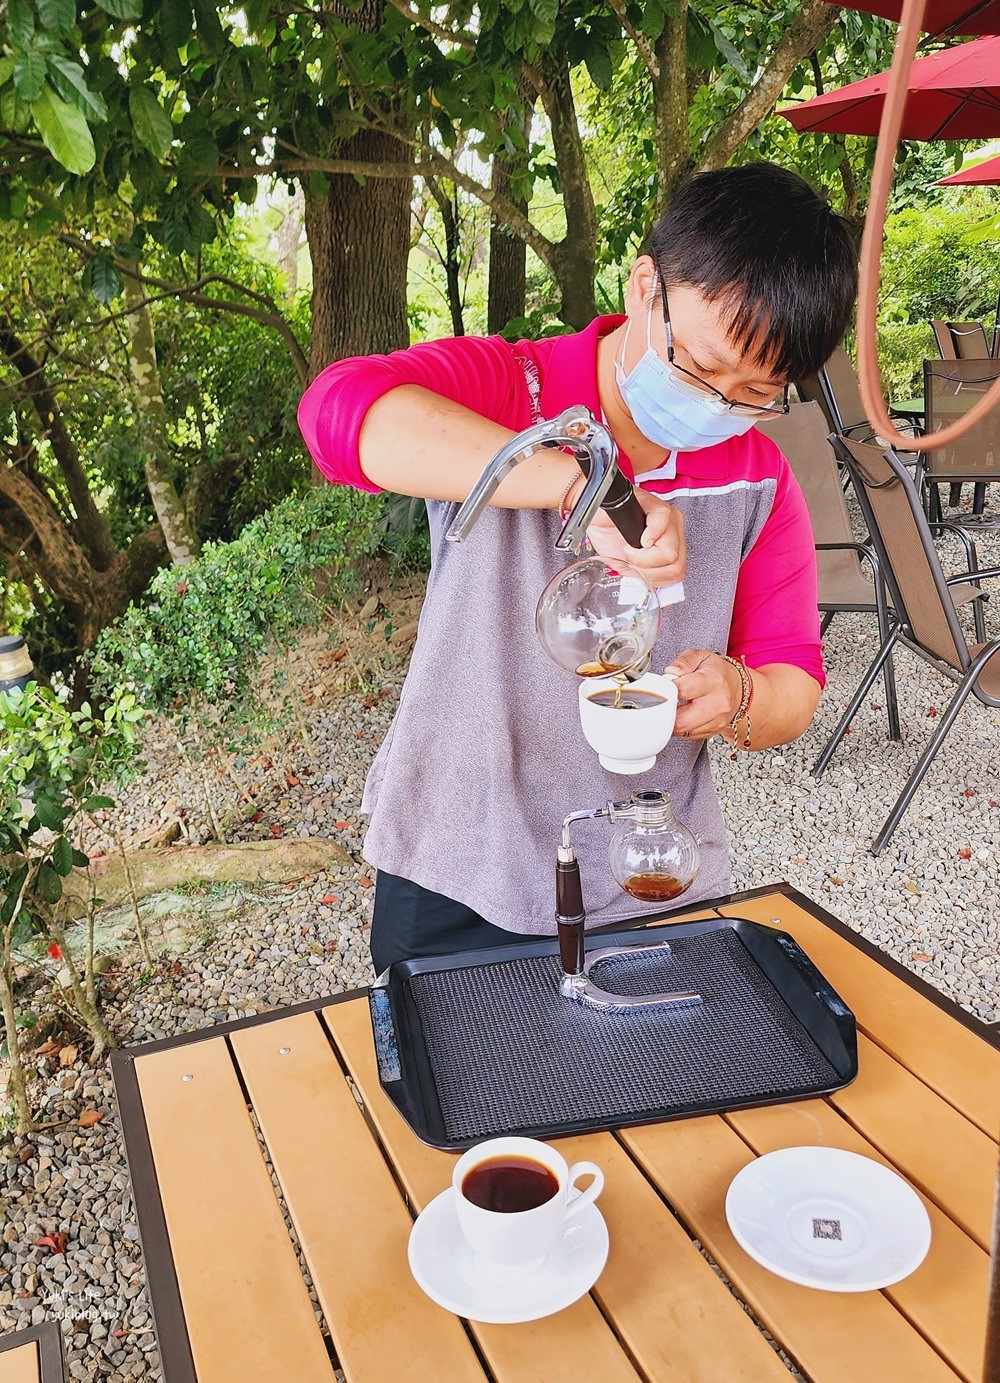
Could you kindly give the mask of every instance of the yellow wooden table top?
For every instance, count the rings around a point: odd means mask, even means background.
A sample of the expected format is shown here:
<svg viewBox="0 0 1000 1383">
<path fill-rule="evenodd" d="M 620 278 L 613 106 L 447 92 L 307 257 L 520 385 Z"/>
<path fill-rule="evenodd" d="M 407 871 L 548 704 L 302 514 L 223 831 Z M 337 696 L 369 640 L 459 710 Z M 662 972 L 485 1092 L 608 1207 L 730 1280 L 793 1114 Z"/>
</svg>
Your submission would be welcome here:
<svg viewBox="0 0 1000 1383">
<path fill-rule="evenodd" d="M 38 1348 L 34 1342 L 19 1345 L 0 1353 L 0 1383 L 39 1383 L 40 1377 Z"/>
<path fill-rule="evenodd" d="M 1000 1127 L 1000 1049 L 818 916 L 798 896 L 782 889 L 722 907 L 720 913 L 778 926 L 793 936 L 857 1015 L 860 1048 L 858 1080 L 832 1097 L 558 1140 L 565 1157 L 599 1162 L 607 1180 L 600 1202 L 612 1242 L 607 1266 L 591 1293 L 558 1315 L 523 1325 L 495 1326 L 460 1321 L 427 1299 L 410 1276 L 405 1247 L 414 1216 L 450 1182 L 454 1157 L 417 1141 L 380 1089 L 365 999 L 308 1006 L 113 1058 L 166 1383 L 321 1383 L 341 1368 L 349 1383 L 476 1383 L 611 1383 L 636 1379 L 654 1383 L 770 1383 L 794 1376 L 765 1333 L 812 1383 L 980 1383 L 985 1332 L 990 1220 Z M 762 1269 L 739 1248 L 726 1225 L 723 1200 L 732 1177 L 755 1157 L 782 1147 L 820 1144 L 859 1152 L 895 1167 L 921 1195 L 932 1221 L 932 1246 L 922 1266 L 905 1281 L 879 1292 L 839 1294 L 798 1287 Z"/>
</svg>

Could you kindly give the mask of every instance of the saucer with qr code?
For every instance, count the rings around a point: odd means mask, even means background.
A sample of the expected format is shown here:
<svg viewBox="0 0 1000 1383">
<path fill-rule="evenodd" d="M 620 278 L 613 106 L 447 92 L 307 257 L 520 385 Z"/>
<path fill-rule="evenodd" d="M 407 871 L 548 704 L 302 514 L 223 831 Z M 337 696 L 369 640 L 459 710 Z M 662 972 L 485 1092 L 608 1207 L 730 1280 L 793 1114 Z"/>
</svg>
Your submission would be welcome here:
<svg viewBox="0 0 1000 1383">
<path fill-rule="evenodd" d="M 853 1292 L 876 1290 L 904 1279 L 920 1265 L 930 1248 L 930 1222 L 922 1201 L 905 1180 L 883 1164 L 857 1154 L 830 1147 L 796 1147 L 765 1154 L 741 1170 L 728 1189 L 725 1210 L 730 1229 L 740 1246 L 763 1267 L 794 1283 L 830 1291 Z"/>
</svg>

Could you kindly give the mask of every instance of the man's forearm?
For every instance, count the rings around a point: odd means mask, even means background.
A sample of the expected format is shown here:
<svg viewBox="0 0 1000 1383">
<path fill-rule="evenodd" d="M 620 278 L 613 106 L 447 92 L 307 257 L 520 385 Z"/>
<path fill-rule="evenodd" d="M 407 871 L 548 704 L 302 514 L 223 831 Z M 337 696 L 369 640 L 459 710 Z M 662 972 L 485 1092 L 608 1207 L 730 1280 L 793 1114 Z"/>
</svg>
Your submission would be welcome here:
<svg viewBox="0 0 1000 1383">
<path fill-rule="evenodd" d="M 791 742 L 803 734 L 811 722 L 817 708 L 821 692 L 819 683 L 801 668 L 788 664 L 772 664 L 750 670 L 754 686 L 753 699 L 749 714 L 751 723 L 750 746 L 754 749 L 762 749 Z M 735 726 L 739 744 L 743 744 L 746 726 L 743 720 Z"/>
<path fill-rule="evenodd" d="M 359 438 L 360 465 L 367 478 L 383 489 L 427 499 L 463 501 L 492 457 L 516 433 L 418 385 L 402 385 L 379 397 L 367 412 Z M 581 473 L 576 460 L 567 454 L 548 449 L 537 452 L 518 464 L 499 486 L 490 503 L 502 508 L 555 509 L 571 480 Z"/>
</svg>

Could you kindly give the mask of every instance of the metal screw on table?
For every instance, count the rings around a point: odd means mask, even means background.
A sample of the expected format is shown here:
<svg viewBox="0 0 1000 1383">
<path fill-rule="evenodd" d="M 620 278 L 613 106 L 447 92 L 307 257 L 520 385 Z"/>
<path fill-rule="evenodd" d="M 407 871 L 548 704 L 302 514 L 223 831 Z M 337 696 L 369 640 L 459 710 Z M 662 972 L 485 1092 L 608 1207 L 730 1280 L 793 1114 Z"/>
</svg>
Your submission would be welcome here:
<svg viewBox="0 0 1000 1383">
<path fill-rule="evenodd" d="M 291 1048 L 286 1046 L 279 1049 L 279 1054 L 283 1055 L 290 1054 Z"/>
<path fill-rule="evenodd" d="M 182 1081 L 186 1083 L 194 1079 L 192 1074 L 186 1074 L 182 1076 Z"/>
</svg>

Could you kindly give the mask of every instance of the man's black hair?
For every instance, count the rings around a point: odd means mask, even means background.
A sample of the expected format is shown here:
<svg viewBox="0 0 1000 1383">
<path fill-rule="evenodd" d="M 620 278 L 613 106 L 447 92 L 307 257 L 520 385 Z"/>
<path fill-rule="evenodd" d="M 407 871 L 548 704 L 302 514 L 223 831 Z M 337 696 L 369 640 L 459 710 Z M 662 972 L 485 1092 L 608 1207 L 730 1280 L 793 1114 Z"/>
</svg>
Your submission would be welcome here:
<svg viewBox="0 0 1000 1383">
<path fill-rule="evenodd" d="M 680 187 L 648 238 L 643 252 L 653 256 L 668 286 L 681 285 L 697 288 L 711 301 L 721 304 L 731 339 L 777 375 L 795 380 L 814 374 L 830 357 L 847 329 L 857 291 L 857 246 L 851 224 L 835 212 L 801 176 L 769 163 L 759 162 L 694 175 Z"/>
</svg>

